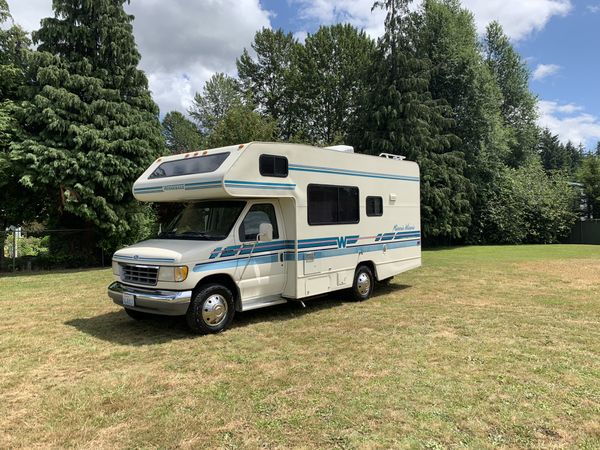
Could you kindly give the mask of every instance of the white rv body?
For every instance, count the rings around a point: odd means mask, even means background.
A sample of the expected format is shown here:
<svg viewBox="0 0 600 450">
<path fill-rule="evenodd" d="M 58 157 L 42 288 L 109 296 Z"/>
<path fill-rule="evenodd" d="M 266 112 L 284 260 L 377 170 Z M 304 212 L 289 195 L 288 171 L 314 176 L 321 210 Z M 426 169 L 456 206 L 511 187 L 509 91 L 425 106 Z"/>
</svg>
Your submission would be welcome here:
<svg viewBox="0 0 600 450">
<path fill-rule="evenodd" d="M 368 264 L 378 281 L 384 280 L 421 265 L 420 197 L 419 167 L 416 163 L 397 158 L 381 157 L 350 153 L 347 147 L 328 149 L 292 144 L 254 142 L 246 144 L 165 157 L 154 162 L 134 184 L 133 193 L 139 201 L 162 202 L 243 201 L 244 205 L 229 234 L 222 240 L 151 239 L 117 251 L 112 259 L 116 280 L 109 288 L 109 294 L 115 302 L 134 310 L 169 315 L 186 314 L 190 300 L 203 284 L 219 280 L 234 288 L 236 310 L 243 311 L 352 287 L 357 266 Z M 271 204 L 276 216 L 272 240 L 250 241 L 240 233 L 240 228 L 252 206 Z M 211 155 L 219 166 L 211 172 L 167 176 L 165 163 L 194 164 Z M 152 271 L 187 266 L 187 276 L 184 281 L 159 281 Z M 262 175 L 260 170 L 275 161 L 279 164 L 286 159 L 287 171 L 280 170 L 279 176 Z M 338 209 L 332 204 L 333 192 L 338 192 Z M 367 215 L 367 197 L 370 209 Z M 356 200 L 358 212 L 353 207 Z"/>
</svg>

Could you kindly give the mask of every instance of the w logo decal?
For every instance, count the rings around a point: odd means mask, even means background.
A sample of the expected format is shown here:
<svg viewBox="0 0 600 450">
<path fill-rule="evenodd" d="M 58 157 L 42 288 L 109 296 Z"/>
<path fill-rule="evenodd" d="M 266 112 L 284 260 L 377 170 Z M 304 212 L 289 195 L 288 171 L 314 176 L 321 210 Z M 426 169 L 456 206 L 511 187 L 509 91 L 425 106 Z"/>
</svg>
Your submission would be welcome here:
<svg viewBox="0 0 600 450">
<path fill-rule="evenodd" d="M 347 236 L 337 237 L 336 240 L 338 248 L 346 248 L 348 244 L 349 245 L 355 244 L 358 240 L 359 236 L 357 235 L 353 235 L 355 236 Z"/>
<path fill-rule="evenodd" d="M 347 238 L 344 236 L 337 238 L 337 242 L 338 248 L 346 248 L 347 242 Z"/>
</svg>

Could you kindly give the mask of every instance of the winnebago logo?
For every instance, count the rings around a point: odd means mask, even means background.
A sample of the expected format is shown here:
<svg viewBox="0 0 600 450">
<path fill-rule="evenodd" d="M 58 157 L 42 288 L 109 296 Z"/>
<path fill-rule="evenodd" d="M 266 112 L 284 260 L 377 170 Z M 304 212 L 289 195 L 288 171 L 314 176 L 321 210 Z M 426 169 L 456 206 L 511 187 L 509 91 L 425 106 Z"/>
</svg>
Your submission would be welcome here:
<svg viewBox="0 0 600 450">
<path fill-rule="evenodd" d="M 347 247 L 347 245 L 355 244 L 358 240 L 359 236 L 357 235 L 355 236 L 345 236 L 337 237 L 336 240 L 338 248 L 342 249 Z"/>
<path fill-rule="evenodd" d="M 183 184 L 177 184 L 175 185 L 168 185 L 163 187 L 163 190 L 166 191 L 181 190 L 185 190 L 185 185 Z"/>
</svg>

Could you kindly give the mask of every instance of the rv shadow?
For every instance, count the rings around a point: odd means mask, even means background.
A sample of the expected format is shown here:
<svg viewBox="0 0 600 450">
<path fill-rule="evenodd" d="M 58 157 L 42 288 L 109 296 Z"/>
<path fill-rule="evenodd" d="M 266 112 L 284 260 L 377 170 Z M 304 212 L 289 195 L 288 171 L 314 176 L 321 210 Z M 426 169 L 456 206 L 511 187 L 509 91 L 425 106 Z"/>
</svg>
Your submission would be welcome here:
<svg viewBox="0 0 600 450">
<path fill-rule="evenodd" d="M 183 320 L 179 317 L 171 317 L 159 316 L 138 321 L 130 319 L 123 309 L 87 318 L 79 318 L 66 321 L 65 324 L 96 338 L 122 345 L 137 346 L 155 345 L 169 342 L 175 340 L 195 338 L 195 336 L 189 333 Z"/>
<path fill-rule="evenodd" d="M 138 321 L 130 319 L 124 310 L 115 311 L 88 318 L 79 318 L 70 320 L 64 323 L 99 339 L 122 345 L 137 346 L 153 345 L 160 344 L 176 340 L 202 338 L 189 332 L 183 317 L 171 317 L 159 316 Z M 243 327 L 257 323 L 293 320 L 300 317 L 320 310 L 334 308 L 351 302 L 348 292 L 338 291 L 333 293 L 305 300 L 305 307 L 299 302 L 293 301 L 283 304 L 236 314 L 235 318 L 231 326 L 232 329 Z M 392 283 L 386 286 L 380 286 L 374 291 L 372 299 L 395 292 L 407 289 L 412 286 Z"/>
</svg>

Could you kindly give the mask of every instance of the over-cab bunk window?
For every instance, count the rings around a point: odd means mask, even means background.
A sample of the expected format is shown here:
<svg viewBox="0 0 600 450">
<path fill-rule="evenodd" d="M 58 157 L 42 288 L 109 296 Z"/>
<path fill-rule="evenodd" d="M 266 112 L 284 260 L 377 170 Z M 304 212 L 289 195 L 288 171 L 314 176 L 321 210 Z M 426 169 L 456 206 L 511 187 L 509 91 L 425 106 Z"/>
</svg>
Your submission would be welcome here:
<svg viewBox="0 0 600 450">
<path fill-rule="evenodd" d="M 159 165 L 149 177 L 149 179 L 163 178 L 186 175 L 208 173 L 216 171 L 230 154 L 229 152 L 225 152 L 210 155 L 194 157 L 163 162 L 163 163 Z"/>
<path fill-rule="evenodd" d="M 347 186 L 321 185 L 309 184 L 307 188 L 308 200 L 308 225 L 355 224 L 359 222 L 359 187 Z"/>
<path fill-rule="evenodd" d="M 261 175 L 263 176 L 284 178 L 288 176 L 288 158 L 281 156 L 262 154 L 259 159 L 259 170 Z"/>
</svg>

